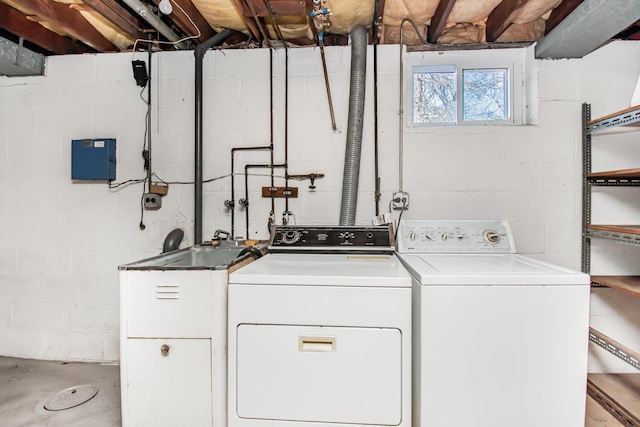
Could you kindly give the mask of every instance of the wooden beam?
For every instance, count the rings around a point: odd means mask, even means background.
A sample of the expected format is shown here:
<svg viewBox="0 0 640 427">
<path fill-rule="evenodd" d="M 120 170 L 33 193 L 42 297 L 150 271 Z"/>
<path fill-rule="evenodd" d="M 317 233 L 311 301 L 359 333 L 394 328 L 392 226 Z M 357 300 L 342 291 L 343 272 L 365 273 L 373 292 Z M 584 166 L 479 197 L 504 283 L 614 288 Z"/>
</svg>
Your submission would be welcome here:
<svg viewBox="0 0 640 427">
<path fill-rule="evenodd" d="M 524 7 L 530 0 L 503 0 L 490 14 L 487 20 L 486 31 L 486 42 L 495 42 L 502 33 L 511 25 L 513 18 L 517 11 Z"/>
<path fill-rule="evenodd" d="M 199 42 L 203 42 L 213 37 L 216 33 L 192 2 L 191 0 L 171 0 L 175 4 L 170 17 L 180 30 L 185 34 L 189 36 L 194 36 L 198 34 L 198 28 L 201 34 L 196 40 Z M 154 3 L 158 4 L 160 0 L 154 0 Z M 189 17 L 193 21 L 193 25 L 189 19 Z M 181 7 L 176 7 L 175 5 L 179 5 Z"/>
<path fill-rule="evenodd" d="M 247 18 L 243 13 L 244 7 L 243 0 L 232 0 L 233 4 L 244 23 L 251 33 L 256 40 L 261 41 L 263 40 L 260 29 L 258 27 L 259 24 L 252 18 Z"/>
<path fill-rule="evenodd" d="M 59 28 L 71 37 L 75 39 L 79 40 L 100 52 L 108 52 L 119 51 L 119 49 L 114 45 L 89 23 L 80 13 L 69 5 L 47 0 L 16 0 L 15 3 L 25 10 L 36 16 L 38 20 L 48 22 L 54 26 Z"/>
<path fill-rule="evenodd" d="M 455 3 L 455 0 L 441 0 L 438 6 L 434 15 L 431 20 L 431 25 L 428 27 L 427 40 L 429 43 L 436 44 L 444 29 L 447 21 Z"/>
<path fill-rule="evenodd" d="M 83 3 L 88 6 L 94 11 L 101 15 L 115 26 L 120 29 L 132 38 L 136 39 L 147 38 L 142 30 L 147 27 L 147 26 L 134 15 L 115 2 L 106 2 L 102 0 L 83 0 Z"/>
<path fill-rule="evenodd" d="M 545 30 L 545 34 L 547 34 L 554 28 L 563 20 L 577 7 L 585 0 L 563 0 L 562 3 L 551 12 L 549 18 L 546 22 Z"/>
<path fill-rule="evenodd" d="M 58 34 L 29 19 L 26 15 L 0 1 L 0 27 L 13 34 L 26 40 L 36 46 L 56 54 L 75 54 L 95 52 L 93 49 L 80 43 L 77 43 L 66 37 L 61 36 Z"/>
<path fill-rule="evenodd" d="M 273 10 L 275 16 L 305 16 L 307 7 L 305 0 L 270 0 L 269 3 Z M 263 0 L 246 0 L 251 3 L 257 15 L 261 17 L 270 17 L 269 11 Z M 243 16 L 252 17 L 253 15 L 248 5 L 245 5 L 242 10 Z"/>
</svg>

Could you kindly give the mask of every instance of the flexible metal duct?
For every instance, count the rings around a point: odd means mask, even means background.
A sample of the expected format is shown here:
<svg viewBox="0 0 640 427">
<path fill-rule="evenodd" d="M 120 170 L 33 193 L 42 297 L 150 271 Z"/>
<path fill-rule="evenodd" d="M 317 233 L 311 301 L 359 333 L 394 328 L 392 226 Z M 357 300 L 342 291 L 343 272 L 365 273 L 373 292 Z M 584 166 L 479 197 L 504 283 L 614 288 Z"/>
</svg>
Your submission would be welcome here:
<svg viewBox="0 0 640 427">
<path fill-rule="evenodd" d="M 351 226 L 355 224 L 359 175 L 360 168 L 365 95 L 366 77 L 367 33 L 363 26 L 357 26 L 351 30 L 351 76 L 350 95 L 344 170 L 341 209 L 339 226 Z"/>
<path fill-rule="evenodd" d="M 194 219 L 194 244 L 202 243 L 203 189 L 203 62 L 204 56 L 209 49 L 223 41 L 233 33 L 233 31 L 226 29 L 204 42 L 196 46 L 194 54 L 195 54 L 195 157 L 194 161 L 195 165 L 195 196 Z"/>
</svg>

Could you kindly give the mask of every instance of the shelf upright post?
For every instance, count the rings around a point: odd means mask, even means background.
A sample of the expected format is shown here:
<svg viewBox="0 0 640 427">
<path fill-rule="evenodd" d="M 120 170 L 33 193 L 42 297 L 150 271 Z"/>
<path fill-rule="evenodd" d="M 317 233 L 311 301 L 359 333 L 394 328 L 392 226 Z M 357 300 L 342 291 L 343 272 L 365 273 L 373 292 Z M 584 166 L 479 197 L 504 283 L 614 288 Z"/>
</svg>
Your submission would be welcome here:
<svg viewBox="0 0 640 427">
<path fill-rule="evenodd" d="M 582 271 L 586 273 L 590 273 L 590 239 L 587 234 L 587 226 L 591 221 L 591 186 L 587 176 L 591 171 L 591 134 L 587 129 L 587 124 L 591 119 L 591 106 L 587 103 L 583 103 L 582 108 L 582 126 L 583 182 L 582 195 L 583 201 L 582 222 Z"/>
</svg>

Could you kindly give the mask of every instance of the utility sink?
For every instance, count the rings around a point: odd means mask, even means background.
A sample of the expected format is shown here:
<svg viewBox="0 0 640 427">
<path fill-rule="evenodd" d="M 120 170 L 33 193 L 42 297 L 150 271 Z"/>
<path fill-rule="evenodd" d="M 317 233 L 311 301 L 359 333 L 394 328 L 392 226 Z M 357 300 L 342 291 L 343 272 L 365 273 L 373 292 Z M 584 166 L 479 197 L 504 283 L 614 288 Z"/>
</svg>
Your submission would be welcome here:
<svg viewBox="0 0 640 427">
<path fill-rule="evenodd" d="M 242 251 L 250 247 L 240 243 L 238 245 L 234 242 L 220 242 L 218 245 L 202 244 L 179 250 L 174 251 L 128 264 L 119 267 L 119 270 L 219 270 L 227 269 L 252 255 L 247 251 L 241 255 Z"/>
<path fill-rule="evenodd" d="M 158 421 L 153 425 L 226 425 L 227 331 L 227 298 L 229 274 L 252 262 L 258 254 L 266 249 L 265 243 L 252 247 L 242 242 L 229 241 L 220 239 L 119 266 L 120 312 L 121 316 L 120 329 L 121 391 L 123 425 L 148 425 L 150 420 Z"/>
</svg>

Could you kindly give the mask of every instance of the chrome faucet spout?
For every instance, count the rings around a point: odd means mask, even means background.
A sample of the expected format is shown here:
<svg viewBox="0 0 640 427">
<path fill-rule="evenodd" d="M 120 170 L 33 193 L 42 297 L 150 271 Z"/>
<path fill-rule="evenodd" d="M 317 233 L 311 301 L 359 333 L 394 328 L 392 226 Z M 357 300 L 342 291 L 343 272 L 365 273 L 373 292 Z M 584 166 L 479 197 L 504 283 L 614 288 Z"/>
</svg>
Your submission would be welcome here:
<svg viewBox="0 0 640 427">
<path fill-rule="evenodd" d="M 220 238 L 220 235 L 224 235 L 224 236 L 227 241 L 231 241 L 232 239 L 231 234 L 227 231 L 219 229 L 216 229 L 214 233 L 214 238 Z"/>
</svg>

